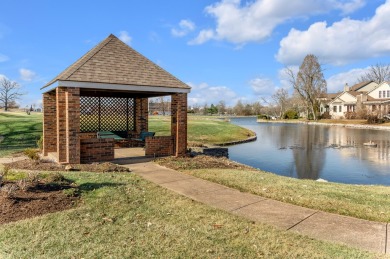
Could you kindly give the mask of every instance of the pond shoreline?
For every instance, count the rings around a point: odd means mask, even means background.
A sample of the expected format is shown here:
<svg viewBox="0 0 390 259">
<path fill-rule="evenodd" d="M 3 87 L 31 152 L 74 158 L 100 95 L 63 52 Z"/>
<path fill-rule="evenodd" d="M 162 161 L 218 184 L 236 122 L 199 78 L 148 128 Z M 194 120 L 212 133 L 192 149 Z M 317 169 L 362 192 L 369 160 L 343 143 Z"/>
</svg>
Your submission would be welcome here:
<svg viewBox="0 0 390 259">
<path fill-rule="evenodd" d="M 349 128 L 366 129 L 379 130 L 386 131 L 390 131 L 390 126 L 386 126 L 368 125 L 351 124 L 331 123 L 314 122 L 310 121 L 296 121 L 284 120 L 286 121 L 277 120 L 271 121 L 273 120 L 265 120 L 257 119 L 257 122 L 276 123 L 281 123 L 300 124 L 314 125 L 325 126 L 335 126 Z"/>
<path fill-rule="evenodd" d="M 363 121 L 351 121 L 351 123 L 363 123 L 361 124 L 343 124 L 349 121 L 326 121 L 326 123 L 305 121 L 265 121 L 268 123 L 258 123 L 262 120 L 245 118 L 232 120 L 232 123 L 249 129 L 255 132 L 258 137 L 257 142 L 250 144 L 234 145 L 229 147 L 229 159 L 243 164 L 279 175 L 299 179 L 309 179 L 316 180 L 320 178 L 332 182 L 349 184 L 380 185 L 390 186 L 390 181 L 388 169 L 390 162 L 387 157 L 390 146 L 388 146 L 390 126 L 365 125 Z M 371 141 L 377 144 L 376 148 L 363 145 Z M 306 124 L 311 127 L 302 126 Z"/>
<path fill-rule="evenodd" d="M 242 140 L 233 141 L 224 143 L 219 143 L 213 145 L 217 146 L 229 146 L 239 144 L 246 143 L 254 141 L 258 140 L 257 139 L 257 134 L 252 131 L 255 135 L 255 136 L 250 137 L 246 139 Z"/>
</svg>

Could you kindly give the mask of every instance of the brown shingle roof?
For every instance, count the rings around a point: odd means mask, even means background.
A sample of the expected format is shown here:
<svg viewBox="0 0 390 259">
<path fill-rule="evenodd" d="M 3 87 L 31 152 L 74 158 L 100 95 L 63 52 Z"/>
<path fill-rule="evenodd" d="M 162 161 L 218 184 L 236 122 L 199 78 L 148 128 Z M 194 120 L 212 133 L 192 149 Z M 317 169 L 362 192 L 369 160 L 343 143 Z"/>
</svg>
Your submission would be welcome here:
<svg viewBox="0 0 390 259">
<path fill-rule="evenodd" d="M 111 34 L 105 39 L 43 87 L 44 88 L 59 80 L 68 81 L 89 82 L 128 85 L 165 87 L 190 89 L 190 87 L 157 65 L 133 49 Z"/>
<path fill-rule="evenodd" d="M 368 82 L 364 82 L 358 83 L 356 84 L 351 87 L 350 91 L 356 91 L 363 87 L 364 86 L 372 82 L 373 81 L 366 81 Z"/>
<path fill-rule="evenodd" d="M 328 100 L 332 100 L 337 97 L 340 93 L 340 92 L 336 93 L 324 93 L 320 94 L 320 98 L 324 98 Z"/>
</svg>

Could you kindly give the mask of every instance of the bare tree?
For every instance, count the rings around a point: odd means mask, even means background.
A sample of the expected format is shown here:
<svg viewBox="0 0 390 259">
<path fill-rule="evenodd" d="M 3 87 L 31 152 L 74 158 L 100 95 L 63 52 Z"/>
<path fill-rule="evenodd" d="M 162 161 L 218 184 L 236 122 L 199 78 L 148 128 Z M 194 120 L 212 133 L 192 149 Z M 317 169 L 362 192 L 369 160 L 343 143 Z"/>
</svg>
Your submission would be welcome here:
<svg viewBox="0 0 390 259">
<path fill-rule="evenodd" d="M 272 96 L 272 98 L 276 104 L 279 108 L 279 116 L 281 119 L 286 109 L 287 104 L 288 104 L 289 95 L 287 90 L 283 88 L 279 88 Z"/>
<path fill-rule="evenodd" d="M 237 115 L 244 115 L 244 111 L 245 107 L 241 100 L 238 100 L 236 104 L 233 108 L 233 112 Z"/>
<path fill-rule="evenodd" d="M 226 104 L 224 100 L 220 100 L 222 101 L 219 101 L 218 106 L 217 104 L 218 112 L 223 115 L 226 113 Z"/>
<path fill-rule="evenodd" d="M 163 116 L 165 116 L 166 110 L 164 97 L 159 97 L 160 106 Z"/>
<path fill-rule="evenodd" d="M 8 79 L 4 77 L 0 80 L 0 101 L 3 105 L 4 109 L 4 111 L 8 111 L 9 105 L 16 100 L 20 98 L 23 94 L 19 92 L 20 88 L 19 84 Z"/>
<path fill-rule="evenodd" d="M 261 114 L 261 111 L 263 107 L 260 103 L 261 102 L 255 102 L 252 104 L 253 110 L 254 115 L 258 115 Z"/>
<path fill-rule="evenodd" d="M 317 118 L 317 113 L 319 109 L 319 96 L 327 92 L 327 84 L 324 78 L 321 66 L 320 65 L 316 56 L 312 54 L 308 54 L 304 59 L 296 75 L 290 67 L 285 70 L 291 84 L 296 92 L 304 102 L 312 114 L 315 121 Z"/>
<path fill-rule="evenodd" d="M 377 63 L 376 65 L 372 65 L 366 73 L 358 79 L 358 82 L 364 82 L 373 81 L 379 84 L 385 81 L 390 81 L 390 64 L 383 64 Z"/>
</svg>

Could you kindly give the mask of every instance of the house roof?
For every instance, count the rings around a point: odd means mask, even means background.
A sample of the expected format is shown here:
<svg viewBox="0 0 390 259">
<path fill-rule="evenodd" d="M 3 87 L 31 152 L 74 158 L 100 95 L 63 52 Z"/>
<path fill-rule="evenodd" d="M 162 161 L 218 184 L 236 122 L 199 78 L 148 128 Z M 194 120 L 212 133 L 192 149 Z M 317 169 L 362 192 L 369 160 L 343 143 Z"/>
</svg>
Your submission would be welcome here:
<svg viewBox="0 0 390 259">
<path fill-rule="evenodd" d="M 67 68 L 42 88 L 43 89 L 59 81 L 79 82 L 88 83 L 117 84 L 123 87 L 127 85 L 132 86 L 138 86 L 153 87 L 153 89 L 157 89 L 156 87 L 172 88 L 177 89 L 190 89 L 190 87 L 124 43 L 115 36 L 111 34 L 105 39 L 88 52 L 74 63 Z"/>
<path fill-rule="evenodd" d="M 367 81 L 365 82 L 361 82 L 354 85 L 350 88 L 350 91 L 356 91 L 372 82 L 374 81 Z"/>
<path fill-rule="evenodd" d="M 338 96 L 339 94 L 340 96 L 340 92 L 336 93 L 324 93 L 320 94 L 320 97 L 319 98 L 328 100 L 328 101 L 332 100 Z"/>
</svg>

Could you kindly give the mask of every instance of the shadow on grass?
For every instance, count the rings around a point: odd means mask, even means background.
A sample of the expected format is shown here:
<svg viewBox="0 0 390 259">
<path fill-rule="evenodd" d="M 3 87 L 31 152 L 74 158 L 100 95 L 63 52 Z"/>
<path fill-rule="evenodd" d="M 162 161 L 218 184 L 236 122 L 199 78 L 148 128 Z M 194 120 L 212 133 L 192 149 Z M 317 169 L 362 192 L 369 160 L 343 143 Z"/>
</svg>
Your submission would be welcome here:
<svg viewBox="0 0 390 259">
<path fill-rule="evenodd" d="M 2 117 L 11 118 L 26 118 L 26 115 L 20 115 L 12 113 L 11 114 L 3 113 L 1 115 Z"/>
<path fill-rule="evenodd" d="M 125 184 L 118 183 L 102 182 L 100 183 L 84 183 L 80 185 L 78 185 L 78 187 L 80 191 L 87 191 L 85 192 L 91 191 L 102 188 L 107 187 L 115 187 L 124 186 Z"/>
</svg>

